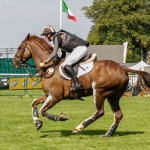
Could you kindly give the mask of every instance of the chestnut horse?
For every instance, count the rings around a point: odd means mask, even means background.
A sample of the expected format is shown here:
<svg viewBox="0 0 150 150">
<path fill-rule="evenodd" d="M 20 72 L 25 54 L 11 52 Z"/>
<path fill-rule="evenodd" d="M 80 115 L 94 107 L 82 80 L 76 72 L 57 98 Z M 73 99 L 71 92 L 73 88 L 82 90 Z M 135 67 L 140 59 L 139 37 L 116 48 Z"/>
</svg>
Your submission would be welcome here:
<svg viewBox="0 0 150 150">
<path fill-rule="evenodd" d="M 32 105 L 32 116 L 37 129 L 38 131 L 42 126 L 42 122 L 39 118 L 38 114 L 37 105 L 41 103 L 44 103 L 39 111 L 43 117 L 55 121 L 64 121 L 68 119 L 68 118 L 65 114 L 55 115 L 46 112 L 56 104 L 62 100 L 69 99 L 75 99 L 78 97 L 83 97 L 93 95 L 94 99 L 95 111 L 93 115 L 86 119 L 74 128 L 73 133 L 78 133 L 104 115 L 104 102 L 107 97 L 107 99 L 114 116 L 114 121 L 110 128 L 102 137 L 109 137 L 113 135 L 118 127 L 119 123 L 123 116 L 122 112 L 120 108 L 119 101 L 126 89 L 128 84 L 129 80 L 127 72 L 131 72 L 136 73 L 143 78 L 148 87 L 150 87 L 150 74 L 146 72 L 141 71 L 137 71 L 130 69 L 124 68 L 114 61 L 108 60 L 97 61 L 93 62 L 93 67 L 91 71 L 79 77 L 79 82 L 83 82 L 82 83 L 84 90 L 74 92 L 74 93 L 70 92 L 70 89 L 72 82 L 61 77 L 59 71 L 59 67 L 63 61 L 63 60 L 58 57 L 57 62 L 55 62 L 55 71 L 52 76 L 46 73 L 47 67 L 43 68 L 38 67 L 40 63 L 47 59 L 52 52 L 54 48 L 46 42 L 45 39 L 39 37 L 35 35 L 30 36 L 30 34 L 28 34 L 19 46 L 15 55 L 12 61 L 13 67 L 17 68 L 21 67 L 23 63 L 25 63 L 29 58 L 33 58 L 37 69 L 41 78 L 41 82 L 42 88 L 45 93 L 45 95 L 33 100 Z M 50 63 L 49 66 L 53 65 L 53 63 Z"/>
</svg>

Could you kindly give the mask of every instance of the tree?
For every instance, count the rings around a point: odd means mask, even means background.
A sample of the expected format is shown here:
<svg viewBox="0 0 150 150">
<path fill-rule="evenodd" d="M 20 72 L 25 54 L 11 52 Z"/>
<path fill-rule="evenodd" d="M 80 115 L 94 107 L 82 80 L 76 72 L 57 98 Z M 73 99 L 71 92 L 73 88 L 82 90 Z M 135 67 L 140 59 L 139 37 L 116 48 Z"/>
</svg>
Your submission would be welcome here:
<svg viewBox="0 0 150 150">
<path fill-rule="evenodd" d="M 140 61 L 141 57 L 141 49 L 144 57 L 150 48 L 150 4 L 148 0 L 134 0 L 136 1 L 130 0 L 93 0 L 93 4 L 89 7 L 85 6 L 81 9 L 84 11 L 84 15 L 93 22 L 93 26 L 92 26 L 90 31 L 89 31 L 87 39 L 88 40 L 90 44 L 97 45 L 117 45 L 121 45 L 125 42 L 127 41 L 128 45 L 127 62 L 136 62 Z"/>
</svg>

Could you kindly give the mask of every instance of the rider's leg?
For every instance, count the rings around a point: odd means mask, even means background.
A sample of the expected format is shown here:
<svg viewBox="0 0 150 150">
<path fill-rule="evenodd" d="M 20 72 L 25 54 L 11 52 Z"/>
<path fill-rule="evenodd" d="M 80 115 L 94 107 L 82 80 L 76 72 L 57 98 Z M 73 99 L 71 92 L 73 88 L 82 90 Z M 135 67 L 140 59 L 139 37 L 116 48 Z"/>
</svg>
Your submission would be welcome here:
<svg viewBox="0 0 150 150">
<path fill-rule="evenodd" d="M 85 46 L 78 46 L 70 53 L 69 57 L 68 55 L 67 57 L 63 63 L 62 62 L 62 67 L 64 67 L 66 65 L 70 65 L 71 66 L 77 62 L 84 57 L 86 57 L 88 54 L 88 48 Z"/>
<path fill-rule="evenodd" d="M 88 54 L 88 48 L 85 46 L 79 46 L 77 47 L 73 50 L 73 51 L 66 59 L 62 64 L 62 66 L 64 69 L 66 73 L 67 73 L 74 83 L 74 90 L 81 89 L 83 89 L 82 85 L 80 84 L 76 76 L 73 68 L 72 67 L 73 64 L 77 62 L 84 57 L 86 57 Z"/>
<path fill-rule="evenodd" d="M 76 76 L 73 68 L 71 68 L 73 67 L 69 65 L 65 65 L 64 69 L 65 71 L 72 80 L 74 84 L 74 87 L 73 91 L 76 90 L 83 89 L 83 87 L 79 82 Z"/>
</svg>

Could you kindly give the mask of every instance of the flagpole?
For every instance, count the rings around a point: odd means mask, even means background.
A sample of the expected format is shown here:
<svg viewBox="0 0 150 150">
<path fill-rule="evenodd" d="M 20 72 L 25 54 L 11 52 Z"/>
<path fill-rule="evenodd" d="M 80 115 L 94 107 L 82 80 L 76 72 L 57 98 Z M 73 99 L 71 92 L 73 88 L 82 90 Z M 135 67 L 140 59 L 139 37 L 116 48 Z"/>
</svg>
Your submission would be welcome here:
<svg viewBox="0 0 150 150">
<path fill-rule="evenodd" d="M 60 29 L 62 29 L 62 0 L 60 0 Z"/>
</svg>

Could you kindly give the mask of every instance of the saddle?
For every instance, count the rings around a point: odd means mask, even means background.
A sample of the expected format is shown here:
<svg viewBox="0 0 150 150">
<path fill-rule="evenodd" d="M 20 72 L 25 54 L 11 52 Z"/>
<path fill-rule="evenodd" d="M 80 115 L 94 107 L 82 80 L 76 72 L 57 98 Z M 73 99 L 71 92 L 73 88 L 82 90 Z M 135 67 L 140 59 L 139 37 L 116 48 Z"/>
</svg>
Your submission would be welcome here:
<svg viewBox="0 0 150 150">
<path fill-rule="evenodd" d="M 80 60 L 76 63 L 73 65 L 73 69 L 74 69 L 76 75 L 81 72 L 78 70 L 82 70 L 82 73 L 80 74 L 84 74 L 90 71 L 92 68 L 91 64 L 92 62 L 97 60 L 97 54 L 93 53 L 95 54 L 90 53 L 89 55 Z M 48 77 L 50 77 L 54 74 L 55 68 L 54 70 L 53 64 L 56 64 L 58 60 L 58 62 L 60 61 L 56 58 L 55 58 L 52 64 L 47 64 L 43 70 L 45 73 L 46 75 L 47 73 Z M 60 73 L 62 78 L 66 79 L 70 79 L 70 78 L 66 73 L 61 65 L 60 64 L 59 71 Z"/>
<path fill-rule="evenodd" d="M 90 53 L 90 54 L 77 62 L 78 63 L 73 64 L 73 68 L 75 72 L 76 76 L 78 73 L 78 68 L 82 66 L 81 65 L 90 63 L 92 61 L 97 61 L 97 54 L 93 53 Z M 61 65 L 61 69 L 64 75 L 68 77 L 68 76 L 64 70 L 62 66 Z M 84 69 L 83 67 L 82 69 Z"/>
</svg>

